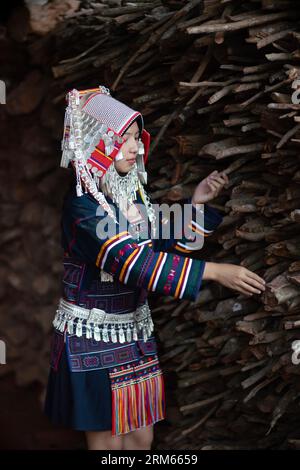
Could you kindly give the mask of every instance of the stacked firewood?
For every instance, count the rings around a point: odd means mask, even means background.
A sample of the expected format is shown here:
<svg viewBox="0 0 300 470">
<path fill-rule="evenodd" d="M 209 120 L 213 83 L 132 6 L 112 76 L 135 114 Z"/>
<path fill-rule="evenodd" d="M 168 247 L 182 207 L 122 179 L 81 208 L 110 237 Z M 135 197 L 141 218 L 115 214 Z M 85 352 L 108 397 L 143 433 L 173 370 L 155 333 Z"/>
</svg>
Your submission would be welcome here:
<svg viewBox="0 0 300 470">
<path fill-rule="evenodd" d="M 3 246 L 1 295 L 6 315 L 2 315 L 0 328 L 8 344 L 8 363 L 0 372 L 14 370 L 19 385 L 38 380 L 45 384 L 51 320 L 59 293 L 60 258 L 59 245 L 59 210 L 68 175 L 59 169 L 61 133 L 66 91 L 74 87 L 81 89 L 102 84 L 110 88 L 112 95 L 141 111 L 152 140 L 148 167 L 149 191 L 155 202 L 175 202 L 189 196 L 197 183 L 215 169 L 226 171 L 230 182 L 217 199 L 209 203 L 225 215 L 222 224 L 195 256 L 210 261 L 243 265 L 267 280 L 266 293 L 249 298 L 211 281 L 203 281 L 197 300 L 193 302 L 151 297 L 167 391 L 167 420 L 157 425 L 156 447 L 178 449 L 300 448 L 299 426 L 300 368 L 292 358 L 292 343 L 300 338 L 300 158 L 299 154 L 300 132 L 300 5 L 291 0 L 269 0 L 237 2 L 233 0 L 166 0 L 125 2 L 120 0 L 35 2 L 28 0 L 26 14 L 16 10 L 0 43 L 20 57 L 17 74 L 8 60 L 5 72 L 10 85 L 5 109 L 7 142 L 3 142 L 1 242 Z M 16 156 L 23 159 L 22 165 L 16 165 Z"/>
</svg>

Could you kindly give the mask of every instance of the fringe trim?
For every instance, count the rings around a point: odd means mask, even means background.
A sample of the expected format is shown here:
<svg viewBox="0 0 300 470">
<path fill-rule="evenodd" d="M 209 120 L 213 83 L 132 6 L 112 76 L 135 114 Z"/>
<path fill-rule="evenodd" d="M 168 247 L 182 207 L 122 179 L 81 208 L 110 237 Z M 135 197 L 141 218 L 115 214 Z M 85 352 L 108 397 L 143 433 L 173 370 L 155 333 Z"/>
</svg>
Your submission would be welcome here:
<svg viewBox="0 0 300 470">
<path fill-rule="evenodd" d="M 152 424 L 165 418 L 165 390 L 163 372 L 160 370 L 152 374 L 151 378 L 141 378 L 134 384 L 132 380 L 122 385 L 116 384 L 112 386 L 112 436 L 126 433 Z"/>
</svg>

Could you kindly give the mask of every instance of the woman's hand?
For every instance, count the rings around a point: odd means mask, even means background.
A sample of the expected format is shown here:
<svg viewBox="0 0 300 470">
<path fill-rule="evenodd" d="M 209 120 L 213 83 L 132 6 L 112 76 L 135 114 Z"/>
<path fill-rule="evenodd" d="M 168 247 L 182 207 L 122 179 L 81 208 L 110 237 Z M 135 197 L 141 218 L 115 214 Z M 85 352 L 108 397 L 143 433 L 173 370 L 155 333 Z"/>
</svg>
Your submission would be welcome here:
<svg viewBox="0 0 300 470">
<path fill-rule="evenodd" d="M 228 177 L 224 171 L 219 173 L 216 169 L 204 179 L 200 182 L 196 188 L 192 197 L 192 204 L 199 204 L 207 202 L 215 198 L 220 192 L 225 184 L 229 182 Z"/>
<path fill-rule="evenodd" d="M 242 266 L 225 263 L 216 263 L 206 262 L 206 264 L 203 275 L 203 279 L 212 279 L 229 288 L 250 296 L 255 293 L 259 294 L 263 291 L 265 291 L 265 280 L 253 272 Z"/>
</svg>

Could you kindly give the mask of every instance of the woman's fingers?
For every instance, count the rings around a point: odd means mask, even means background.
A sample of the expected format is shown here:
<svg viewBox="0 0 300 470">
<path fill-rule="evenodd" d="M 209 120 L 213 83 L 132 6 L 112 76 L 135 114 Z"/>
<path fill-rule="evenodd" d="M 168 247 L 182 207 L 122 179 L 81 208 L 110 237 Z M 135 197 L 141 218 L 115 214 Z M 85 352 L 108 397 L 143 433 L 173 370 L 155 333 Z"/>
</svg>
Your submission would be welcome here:
<svg viewBox="0 0 300 470">
<path fill-rule="evenodd" d="M 229 182 L 229 179 L 227 175 L 223 170 L 223 172 L 219 172 L 216 170 L 215 170 L 209 174 L 207 178 L 211 180 L 212 179 L 218 179 L 224 184 L 225 182 L 225 184 Z"/>
<path fill-rule="evenodd" d="M 248 293 L 251 292 L 249 293 L 254 293 L 261 294 L 261 290 L 256 288 L 257 287 L 252 287 L 254 286 L 246 283 L 247 282 L 241 281 L 241 285 L 243 289 L 244 288 Z"/>
<path fill-rule="evenodd" d="M 237 291 L 249 296 L 250 294 L 250 296 L 254 294 L 253 293 L 246 289 L 241 286 L 237 286 L 236 289 Z"/>
<path fill-rule="evenodd" d="M 228 176 L 223 172 L 215 172 L 217 173 L 212 173 L 207 177 L 212 178 L 218 178 L 225 179 L 223 180 L 229 182 Z"/>
<path fill-rule="evenodd" d="M 222 188 L 229 180 L 226 174 L 222 173 L 223 174 L 218 173 L 218 171 L 214 170 L 207 178 L 207 183 L 210 189 L 217 194 L 219 193 Z"/>
<path fill-rule="evenodd" d="M 250 270 L 246 270 L 246 276 L 245 276 L 240 280 L 244 283 L 250 286 L 251 288 L 251 292 L 259 293 L 260 295 L 261 291 L 265 291 L 265 289 L 264 280 Z"/>
<path fill-rule="evenodd" d="M 218 187 L 218 183 L 213 180 L 207 180 L 207 183 L 213 186 L 214 186 Z"/>
<path fill-rule="evenodd" d="M 226 179 L 220 175 L 212 175 L 208 177 L 210 180 L 214 179 L 212 180 L 217 180 L 222 183 L 225 183 L 226 181 Z"/>
<path fill-rule="evenodd" d="M 241 280 L 252 286 L 257 288 L 258 289 L 265 291 L 265 285 L 261 282 L 254 278 L 249 276 L 247 276 Z"/>
<path fill-rule="evenodd" d="M 207 183 L 210 188 L 214 191 L 218 192 L 220 188 L 219 187 L 217 184 L 218 183 L 214 183 L 209 181 Z"/>
<path fill-rule="evenodd" d="M 209 178 L 206 180 L 210 183 L 216 183 L 221 189 L 226 183 L 226 181 L 219 177 L 215 177 L 213 178 Z"/>
<path fill-rule="evenodd" d="M 257 282 L 263 287 L 265 287 L 265 283 L 266 284 L 263 278 L 262 278 L 255 273 L 249 270 L 247 272 L 247 276 Z"/>
<path fill-rule="evenodd" d="M 248 278 L 248 280 L 246 282 L 256 287 L 261 290 L 265 291 L 266 287 L 265 286 L 262 282 L 258 281 L 257 280 L 252 278 Z"/>
<path fill-rule="evenodd" d="M 207 183 L 211 191 L 213 191 L 213 193 L 217 196 L 219 193 L 220 189 L 212 184 L 208 182 L 209 183 Z"/>
</svg>

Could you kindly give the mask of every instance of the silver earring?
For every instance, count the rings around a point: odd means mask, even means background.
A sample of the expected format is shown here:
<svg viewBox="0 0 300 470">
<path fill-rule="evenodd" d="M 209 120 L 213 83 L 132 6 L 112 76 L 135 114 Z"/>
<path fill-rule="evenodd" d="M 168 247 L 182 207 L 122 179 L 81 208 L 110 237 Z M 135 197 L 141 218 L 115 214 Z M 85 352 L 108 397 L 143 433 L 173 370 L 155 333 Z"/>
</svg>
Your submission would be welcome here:
<svg viewBox="0 0 300 470">
<path fill-rule="evenodd" d="M 118 153 L 115 158 L 116 162 L 117 161 L 124 159 L 124 156 L 121 149 L 120 149 Z"/>
<path fill-rule="evenodd" d="M 147 184 L 147 173 L 145 169 L 144 160 L 144 145 L 140 138 L 138 141 L 138 152 L 136 164 L 137 166 L 137 171 L 140 179 L 143 184 Z"/>
</svg>

